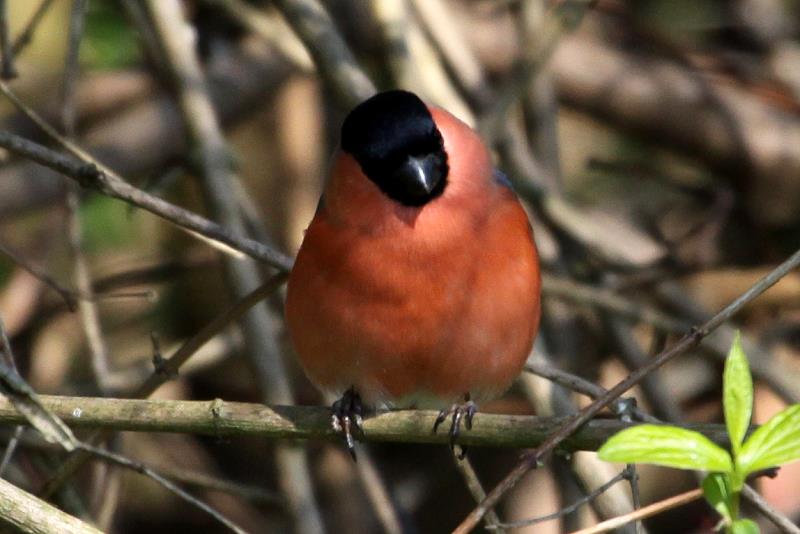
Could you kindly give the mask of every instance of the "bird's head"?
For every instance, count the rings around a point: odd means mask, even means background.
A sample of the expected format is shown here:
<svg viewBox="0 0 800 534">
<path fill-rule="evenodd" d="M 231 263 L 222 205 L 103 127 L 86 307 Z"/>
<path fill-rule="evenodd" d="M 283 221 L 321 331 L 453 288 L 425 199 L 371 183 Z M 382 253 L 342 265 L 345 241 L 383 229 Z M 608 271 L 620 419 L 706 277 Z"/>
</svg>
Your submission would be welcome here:
<svg viewBox="0 0 800 534">
<path fill-rule="evenodd" d="M 377 94 L 360 104 L 350 112 L 343 124 L 341 132 L 341 149 L 356 160 L 365 176 L 390 198 L 405 206 L 423 206 L 443 193 L 448 183 L 448 158 L 444 145 L 443 137 L 428 107 L 415 94 L 406 91 L 394 90 Z"/>
</svg>

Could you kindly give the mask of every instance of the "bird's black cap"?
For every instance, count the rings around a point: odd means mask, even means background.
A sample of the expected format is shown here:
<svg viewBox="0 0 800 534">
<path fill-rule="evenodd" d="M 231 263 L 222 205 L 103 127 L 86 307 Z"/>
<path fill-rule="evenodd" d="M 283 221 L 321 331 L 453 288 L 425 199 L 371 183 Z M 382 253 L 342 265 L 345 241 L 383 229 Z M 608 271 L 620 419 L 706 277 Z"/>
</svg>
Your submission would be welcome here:
<svg viewBox="0 0 800 534">
<path fill-rule="evenodd" d="M 377 94 L 355 107 L 344 121 L 341 132 L 341 148 L 357 160 L 366 176 L 391 198 L 406 206 L 421 206 L 442 194 L 447 183 L 448 165 L 441 135 L 426 105 L 414 94 L 406 91 L 394 90 Z"/>
</svg>

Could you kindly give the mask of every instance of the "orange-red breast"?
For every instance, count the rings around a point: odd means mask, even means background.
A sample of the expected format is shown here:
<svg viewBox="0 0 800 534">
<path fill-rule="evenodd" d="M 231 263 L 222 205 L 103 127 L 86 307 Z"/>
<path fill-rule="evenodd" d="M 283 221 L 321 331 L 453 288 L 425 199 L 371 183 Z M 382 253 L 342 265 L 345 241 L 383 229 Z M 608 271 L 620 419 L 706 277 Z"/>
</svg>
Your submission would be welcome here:
<svg viewBox="0 0 800 534">
<path fill-rule="evenodd" d="M 310 380 L 322 390 L 346 397 L 336 406 L 335 423 L 346 422 L 347 434 L 359 395 L 369 403 L 403 407 L 444 407 L 442 420 L 453 404 L 465 398 L 479 401 L 500 395 L 518 375 L 532 347 L 540 316 L 540 278 L 537 254 L 527 216 L 505 177 L 494 170 L 489 152 L 475 131 L 446 111 L 423 103 L 415 94 L 390 90 L 364 101 L 348 115 L 341 129 L 341 147 L 334 156 L 330 175 L 317 212 L 306 233 L 288 282 L 286 318 L 297 355 Z M 469 425 L 474 407 L 459 413 L 452 436 L 465 412 Z"/>
</svg>

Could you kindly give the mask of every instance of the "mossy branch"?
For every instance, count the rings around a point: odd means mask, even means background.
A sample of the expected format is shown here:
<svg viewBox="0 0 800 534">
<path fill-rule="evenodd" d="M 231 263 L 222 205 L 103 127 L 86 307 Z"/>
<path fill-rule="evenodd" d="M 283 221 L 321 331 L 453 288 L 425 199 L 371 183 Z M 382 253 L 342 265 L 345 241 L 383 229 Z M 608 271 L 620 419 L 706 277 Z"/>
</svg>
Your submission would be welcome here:
<svg viewBox="0 0 800 534">
<path fill-rule="evenodd" d="M 123 431 L 187 433 L 220 436 L 255 436 L 273 439 L 291 439 L 338 440 L 342 438 L 330 428 L 330 410 L 324 407 L 292 406 L 267 406 L 259 404 L 222 401 L 218 399 L 209 401 L 142 400 L 54 396 L 41 396 L 42 404 L 69 425 L 75 427 Z M 475 418 L 472 430 L 462 432 L 459 443 L 472 446 L 530 448 L 538 445 L 564 422 L 564 418 L 557 418 L 479 413 Z M 432 433 L 437 411 L 404 410 L 380 413 L 365 417 L 363 441 L 444 444 L 449 440 L 446 432 Z M 630 425 L 617 420 L 598 419 L 589 422 L 564 442 L 563 450 L 596 450 L 608 437 Z M 702 433 L 718 444 L 727 447 L 728 439 L 723 424 L 686 425 Z M 26 424 L 26 420 L 7 399 L 0 399 L 0 423 Z"/>
</svg>

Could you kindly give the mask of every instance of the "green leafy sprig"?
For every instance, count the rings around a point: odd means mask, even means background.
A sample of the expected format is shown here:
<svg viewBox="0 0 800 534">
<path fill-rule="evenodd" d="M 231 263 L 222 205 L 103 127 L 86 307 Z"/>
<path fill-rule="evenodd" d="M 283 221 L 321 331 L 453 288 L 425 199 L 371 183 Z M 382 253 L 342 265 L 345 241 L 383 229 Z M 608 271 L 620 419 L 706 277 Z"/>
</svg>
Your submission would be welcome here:
<svg viewBox="0 0 800 534">
<path fill-rule="evenodd" d="M 645 424 L 626 429 L 612 436 L 598 451 L 599 457 L 605 461 L 625 463 L 646 463 L 682 469 L 709 471 L 702 483 L 705 498 L 723 518 L 722 524 L 728 534 L 747 534 L 760 532 L 755 522 L 739 517 L 740 493 L 747 477 L 755 472 L 775 467 L 800 459 L 800 404 L 792 405 L 773 417 L 747 437 L 753 407 L 753 383 L 748 363 L 738 332 L 727 357 L 723 377 L 723 400 L 725 419 L 731 445 L 730 452 L 723 449 L 699 433 L 674 426 Z"/>
</svg>

